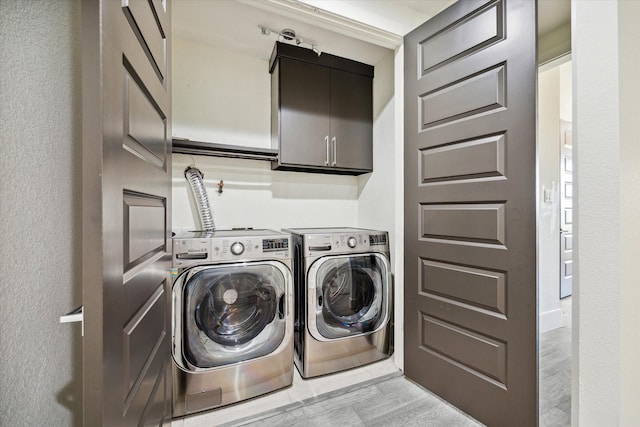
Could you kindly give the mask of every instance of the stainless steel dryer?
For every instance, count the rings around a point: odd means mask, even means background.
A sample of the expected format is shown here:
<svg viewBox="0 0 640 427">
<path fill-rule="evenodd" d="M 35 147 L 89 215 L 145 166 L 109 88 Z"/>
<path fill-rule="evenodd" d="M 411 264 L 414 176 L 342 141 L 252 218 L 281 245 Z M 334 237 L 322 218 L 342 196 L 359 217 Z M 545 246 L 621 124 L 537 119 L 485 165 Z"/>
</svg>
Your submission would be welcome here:
<svg viewBox="0 0 640 427">
<path fill-rule="evenodd" d="M 291 233 L 294 250 L 295 312 L 295 363 L 302 377 L 307 378 L 336 372 L 359 366 L 389 357 L 393 350 L 391 320 L 392 306 L 392 296 L 388 238 L 388 232 L 350 228 L 318 228 L 312 229 L 288 229 L 283 231 Z"/>
<path fill-rule="evenodd" d="M 243 230 L 187 233 L 173 238 L 173 256 L 175 280 L 173 287 L 173 398 L 174 416 L 180 416 L 241 401 L 291 385 L 293 377 L 293 285 L 291 267 L 290 235 L 270 230 Z"/>
</svg>

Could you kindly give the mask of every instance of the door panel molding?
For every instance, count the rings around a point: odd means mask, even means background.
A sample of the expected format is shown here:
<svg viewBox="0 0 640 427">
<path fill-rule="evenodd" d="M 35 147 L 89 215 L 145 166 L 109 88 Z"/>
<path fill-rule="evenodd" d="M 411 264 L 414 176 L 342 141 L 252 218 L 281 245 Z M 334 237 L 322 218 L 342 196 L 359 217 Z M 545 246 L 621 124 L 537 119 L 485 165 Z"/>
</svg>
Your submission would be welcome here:
<svg viewBox="0 0 640 427">
<path fill-rule="evenodd" d="M 166 117 L 140 87 L 136 81 L 129 73 L 125 72 L 124 122 L 125 130 L 124 148 L 157 167 L 165 169 L 168 154 L 167 145 L 167 122 Z"/>
<path fill-rule="evenodd" d="M 469 329 L 458 326 L 421 313 L 421 348 L 434 353 L 444 360 L 464 366 L 466 370 L 474 375 L 484 377 L 481 379 L 491 378 L 493 383 L 506 390 L 506 362 L 507 344 L 501 341 L 485 335 L 477 333 Z"/>
<path fill-rule="evenodd" d="M 421 259 L 422 264 L 419 277 L 420 293 L 427 297 L 431 294 L 435 294 L 445 298 L 459 301 L 476 308 L 483 308 L 506 316 L 506 272 L 501 272 L 429 260 Z"/>
<path fill-rule="evenodd" d="M 504 247 L 506 230 L 505 215 L 505 202 L 477 202 L 468 204 L 421 204 L 420 223 L 420 239 L 432 239 L 455 240 L 460 242 L 481 243 Z"/>
<path fill-rule="evenodd" d="M 123 0 L 123 10 L 132 30 L 135 34 L 144 50 L 159 79 L 164 80 L 167 65 L 166 56 L 166 41 L 163 28 L 157 17 L 158 16 L 153 3 L 141 0 Z"/>
<path fill-rule="evenodd" d="M 420 55 L 419 63 L 422 64 L 422 76 L 441 66 L 443 66 L 483 49 L 504 39 L 505 32 L 503 23 L 504 11 L 504 1 L 500 0 L 479 9 L 440 31 L 430 36 L 419 44 L 418 51 Z M 470 26 L 476 28 L 475 32 L 468 31 L 466 27 Z"/>
<path fill-rule="evenodd" d="M 503 63 L 465 77 L 455 82 L 435 89 L 420 96 L 420 115 L 422 119 L 421 131 L 430 127 L 437 126 L 460 120 L 467 119 L 490 111 L 507 107 L 505 97 L 506 87 L 505 64 Z"/>
<path fill-rule="evenodd" d="M 419 166 L 420 184 L 439 183 L 454 183 L 455 181 L 475 179 L 497 179 L 506 178 L 505 158 L 506 142 L 504 133 L 497 135 L 455 142 L 442 146 L 420 148 L 421 160 Z"/>
<path fill-rule="evenodd" d="M 165 302 L 166 298 L 164 290 L 166 284 L 164 280 L 150 297 L 134 315 L 132 319 L 124 326 L 122 335 L 123 343 L 123 349 L 124 381 L 128 386 L 123 405 L 123 415 L 127 413 L 129 406 L 140 390 L 143 382 L 147 377 L 150 368 L 162 348 L 162 344 L 167 333 L 166 328 L 156 332 L 155 324 L 165 324 L 164 320 L 168 314 Z"/>
</svg>

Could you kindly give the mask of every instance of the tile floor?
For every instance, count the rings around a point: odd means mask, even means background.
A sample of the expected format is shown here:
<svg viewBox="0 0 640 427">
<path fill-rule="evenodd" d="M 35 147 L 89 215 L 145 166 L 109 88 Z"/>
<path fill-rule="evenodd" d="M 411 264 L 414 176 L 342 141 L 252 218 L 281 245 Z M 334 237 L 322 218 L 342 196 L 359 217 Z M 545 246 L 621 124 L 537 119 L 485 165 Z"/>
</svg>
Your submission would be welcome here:
<svg viewBox="0 0 640 427">
<path fill-rule="evenodd" d="M 390 359 L 343 373 L 310 380 L 302 380 L 296 373 L 293 387 L 234 406 L 172 421 L 172 427 L 221 427 L 244 426 L 249 427 L 382 426 L 386 427 L 401 426 L 452 426 L 469 427 L 482 425 L 426 390 L 405 379 L 393 364 Z M 570 427 L 571 385 L 571 330 L 564 327 L 542 334 L 540 341 L 540 427 Z"/>
<path fill-rule="evenodd" d="M 571 328 L 563 327 L 542 334 L 540 339 L 539 360 L 539 369 L 540 387 L 539 391 L 540 403 L 540 426 L 547 427 L 562 427 L 571 426 Z"/>
<path fill-rule="evenodd" d="M 334 392 L 344 393 L 367 384 L 373 383 L 387 378 L 398 377 L 402 375 L 394 363 L 392 358 L 358 368 L 332 375 L 307 380 L 303 380 L 295 369 L 293 383 L 291 387 L 234 405 L 220 409 L 172 420 L 171 427 L 209 427 L 225 425 L 238 425 L 238 420 L 250 419 L 258 415 L 283 413 L 304 405 L 308 405 L 319 400 L 324 400 L 332 396 Z"/>
<path fill-rule="evenodd" d="M 483 425 L 401 376 L 363 387 L 310 404 L 306 404 L 287 412 L 258 420 L 229 424 L 223 427 L 239 426 L 254 427 L 320 427 L 337 426 L 344 427 L 357 426 L 384 427 L 407 426 L 425 427 L 447 426 L 474 427 Z"/>
</svg>

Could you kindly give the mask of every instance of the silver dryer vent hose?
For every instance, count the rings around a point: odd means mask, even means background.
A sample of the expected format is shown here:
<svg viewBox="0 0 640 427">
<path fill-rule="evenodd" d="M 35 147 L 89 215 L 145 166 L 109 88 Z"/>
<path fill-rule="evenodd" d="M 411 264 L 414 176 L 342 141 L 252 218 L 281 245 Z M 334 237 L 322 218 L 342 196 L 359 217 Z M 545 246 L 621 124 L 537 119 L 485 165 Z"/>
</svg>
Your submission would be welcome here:
<svg viewBox="0 0 640 427">
<path fill-rule="evenodd" d="M 204 188 L 203 177 L 204 176 L 200 170 L 194 167 L 189 166 L 184 170 L 185 177 L 188 181 L 196 202 L 201 223 L 202 231 L 214 231 L 215 227 L 213 218 L 213 214 L 211 210 L 206 189 Z"/>
</svg>

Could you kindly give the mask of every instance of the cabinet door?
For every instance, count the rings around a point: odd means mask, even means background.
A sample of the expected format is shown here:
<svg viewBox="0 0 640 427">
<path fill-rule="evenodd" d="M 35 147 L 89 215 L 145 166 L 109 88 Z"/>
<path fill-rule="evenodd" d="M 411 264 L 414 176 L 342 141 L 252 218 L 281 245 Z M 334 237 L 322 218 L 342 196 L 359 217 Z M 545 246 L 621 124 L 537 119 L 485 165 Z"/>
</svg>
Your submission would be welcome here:
<svg viewBox="0 0 640 427">
<path fill-rule="evenodd" d="M 331 69 L 331 143 L 332 147 L 331 165 L 340 168 L 373 170 L 372 139 L 372 79 L 362 75 Z"/>
<path fill-rule="evenodd" d="M 279 155 L 281 164 L 320 166 L 325 167 L 329 164 L 330 116 L 330 72 L 328 68 L 286 58 L 281 58 L 279 63 L 280 113 L 280 142 Z"/>
</svg>

